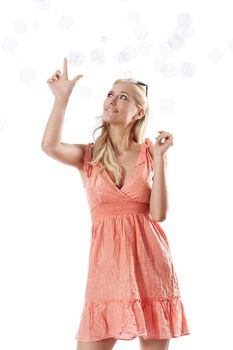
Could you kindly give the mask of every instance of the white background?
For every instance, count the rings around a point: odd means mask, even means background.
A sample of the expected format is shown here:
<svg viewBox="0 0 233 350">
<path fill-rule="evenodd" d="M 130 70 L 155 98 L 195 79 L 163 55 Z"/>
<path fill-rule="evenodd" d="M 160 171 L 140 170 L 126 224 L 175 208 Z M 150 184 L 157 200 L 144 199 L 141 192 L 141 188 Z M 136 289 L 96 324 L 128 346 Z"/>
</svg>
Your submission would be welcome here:
<svg viewBox="0 0 233 350">
<path fill-rule="evenodd" d="M 75 337 L 83 308 L 91 233 L 91 219 L 84 189 L 78 171 L 47 156 L 41 149 L 41 141 L 54 99 L 46 81 L 58 69 L 62 70 L 63 58 L 67 56 L 69 79 L 80 73 L 84 75 L 74 88 L 66 112 L 61 141 L 71 143 L 93 142 L 92 133 L 96 124 L 95 117 L 101 114 L 103 99 L 116 78 L 131 76 L 148 84 L 151 114 L 146 135 L 154 142 L 159 129 L 173 133 L 174 145 L 167 151 L 169 208 L 167 219 L 160 223 L 168 238 L 179 282 L 183 303 L 189 324 L 191 335 L 171 339 L 169 349 L 194 350 L 229 348 L 232 342 L 232 220 L 232 122 L 233 31 L 231 1 L 190 1 L 186 0 L 168 1 L 111 0 L 87 1 L 52 1 L 42 0 L 13 1 L 1 3 L 0 14 L 0 64 L 1 74 L 0 143 L 1 178 L 0 211 L 1 215 L 0 256 L 0 348 L 6 350 L 14 349 L 35 350 L 71 350 L 76 348 Z M 115 349 L 135 349 L 140 347 L 137 338 L 131 341 L 118 340 Z"/>
</svg>

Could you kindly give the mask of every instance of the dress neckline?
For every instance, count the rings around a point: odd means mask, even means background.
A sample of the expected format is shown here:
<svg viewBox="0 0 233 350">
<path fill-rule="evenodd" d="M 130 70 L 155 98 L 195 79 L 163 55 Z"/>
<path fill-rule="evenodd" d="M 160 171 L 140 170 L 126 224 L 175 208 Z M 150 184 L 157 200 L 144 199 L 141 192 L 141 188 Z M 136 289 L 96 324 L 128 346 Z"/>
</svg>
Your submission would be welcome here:
<svg viewBox="0 0 233 350">
<path fill-rule="evenodd" d="M 125 180 L 123 185 L 120 188 L 115 185 L 115 184 L 108 173 L 107 172 L 105 168 L 104 168 L 103 172 L 106 176 L 108 180 L 114 188 L 115 188 L 119 191 L 122 192 L 125 187 L 126 186 L 127 186 L 129 180 L 132 180 L 132 178 L 135 172 L 135 170 L 137 166 L 138 165 L 141 158 L 142 154 L 146 147 L 146 141 L 141 144 L 141 150 L 140 150 L 136 160 L 136 162 L 132 170 Z"/>
</svg>

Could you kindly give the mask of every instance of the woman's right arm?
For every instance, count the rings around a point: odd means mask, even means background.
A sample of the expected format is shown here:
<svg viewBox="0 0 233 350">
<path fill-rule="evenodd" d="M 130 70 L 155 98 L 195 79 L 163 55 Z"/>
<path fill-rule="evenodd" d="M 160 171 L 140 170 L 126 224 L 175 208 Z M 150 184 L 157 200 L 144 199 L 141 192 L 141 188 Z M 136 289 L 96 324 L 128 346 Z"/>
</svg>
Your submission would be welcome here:
<svg viewBox="0 0 233 350">
<path fill-rule="evenodd" d="M 56 73 L 47 81 L 55 97 L 54 102 L 51 113 L 46 126 L 41 145 L 42 150 L 47 154 L 57 160 L 65 164 L 77 167 L 78 169 L 82 169 L 83 165 L 84 156 L 85 150 L 85 144 L 70 144 L 61 142 L 62 130 L 64 121 L 65 111 L 68 103 L 69 97 L 76 82 L 78 80 L 83 76 L 79 75 L 72 80 L 68 80 L 67 71 L 67 61 L 65 57 L 64 61 L 63 74 L 59 73 L 61 71 L 56 71 Z"/>
</svg>

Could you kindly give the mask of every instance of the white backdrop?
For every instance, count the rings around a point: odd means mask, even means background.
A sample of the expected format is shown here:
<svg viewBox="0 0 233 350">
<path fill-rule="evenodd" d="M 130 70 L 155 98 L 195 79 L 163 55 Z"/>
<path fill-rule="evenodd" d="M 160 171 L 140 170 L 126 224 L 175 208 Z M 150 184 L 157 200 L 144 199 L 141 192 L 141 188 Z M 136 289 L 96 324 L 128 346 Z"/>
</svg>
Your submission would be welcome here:
<svg viewBox="0 0 233 350">
<path fill-rule="evenodd" d="M 76 348 L 75 336 L 78 328 L 84 301 L 91 233 L 91 219 L 84 189 L 78 171 L 47 156 L 41 149 L 41 142 L 54 99 L 46 81 L 58 69 L 62 70 L 63 58 L 68 57 L 68 74 L 70 78 L 83 73 L 83 78 L 75 85 L 66 112 L 61 141 L 71 143 L 92 143 L 92 132 L 97 123 L 95 117 L 101 114 L 103 100 L 113 81 L 120 77 L 133 77 L 149 84 L 150 118 L 146 134 L 154 143 L 158 129 L 173 133 L 174 145 L 167 151 L 169 209 L 167 219 L 160 223 L 168 238 L 179 282 L 183 303 L 192 335 L 171 339 L 169 350 L 196 350 L 228 348 L 232 341 L 232 223 L 232 128 L 233 24 L 232 20 L 231 1 L 192 1 L 184 0 L 168 1 L 112 0 L 86 1 L 13 0 L 0 4 L 0 47 L 1 91 L 0 126 L 1 193 L 0 198 L 1 226 L 0 243 L 0 348 L 6 350 L 18 349 L 31 350 L 71 350 Z M 118 340 L 115 349 L 138 349 L 138 338 L 131 341 Z"/>
</svg>

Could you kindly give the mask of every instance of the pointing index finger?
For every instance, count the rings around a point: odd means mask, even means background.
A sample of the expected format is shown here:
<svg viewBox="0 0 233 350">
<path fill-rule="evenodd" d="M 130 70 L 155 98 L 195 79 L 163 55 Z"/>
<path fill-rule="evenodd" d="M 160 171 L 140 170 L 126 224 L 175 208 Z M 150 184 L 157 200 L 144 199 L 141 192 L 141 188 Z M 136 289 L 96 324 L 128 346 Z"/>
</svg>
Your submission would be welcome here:
<svg viewBox="0 0 233 350">
<path fill-rule="evenodd" d="M 63 75 L 65 79 L 68 79 L 67 66 L 67 59 L 65 56 L 63 66 Z"/>
</svg>

